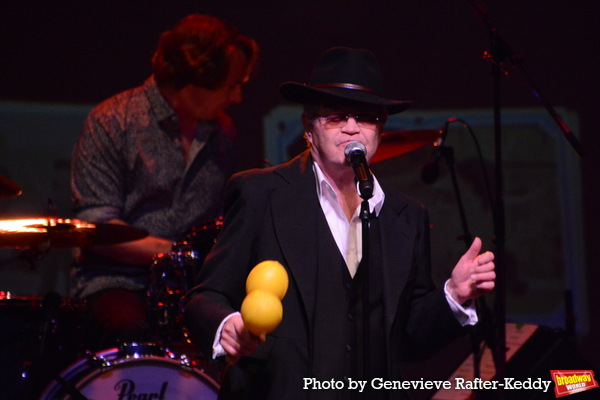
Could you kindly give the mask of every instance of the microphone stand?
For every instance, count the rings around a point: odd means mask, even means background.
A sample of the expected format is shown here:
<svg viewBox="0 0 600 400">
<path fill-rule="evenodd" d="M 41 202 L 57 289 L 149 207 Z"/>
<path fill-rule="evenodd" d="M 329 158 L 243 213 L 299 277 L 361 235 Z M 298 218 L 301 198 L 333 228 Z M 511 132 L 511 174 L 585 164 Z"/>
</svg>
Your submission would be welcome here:
<svg viewBox="0 0 600 400">
<path fill-rule="evenodd" d="M 539 100 L 561 130 L 565 138 L 575 152 L 580 158 L 585 156 L 585 150 L 581 144 L 547 99 L 543 95 L 531 77 L 523 67 L 523 56 L 515 55 L 507 43 L 500 35 L 497 29 L 491 23 L 482 7 L 474 0 L 466 0 L 490 33 L 492 48 L 490 52 L 484 51 L 484 59 L 491 62 L 494 67 L 494 75 L 495 81 L 499 81 L 500 77 L 500 68 L 506 59 L 518 72 L 535 97 Z M 495 82 L 496 93 L 495 97 L 498 101 L 494 104 L 499 106 L 499 84 Z"/>
<path fill-rule="evenodd" d="M 365 380 L 369 379 L 370 365 L 370 348 L 370 328 L 369 324 L 370 320 L 370 314 L 369 310 L 370 298 L 369 288 L 370 278 L 369 266 L 370 236 L 370 213 L 368 200 L 373 194 L 365 195 L 361 189 L 360 195 L 363 200 L 361 203 L 360 216 L 362 227 L 362 259 L 360 264 L 363 269 L 361 273 L 362 277 L 362 313 L 363 321 L 362 325 L 363 341 L 362 359 L 363 363 L 363 375 Z"/>
<path fill-rule="evenodd" d="M 355 181 L 358 189 L 359 195 L 362 199 L 359 215 L 362 225 L 362 259 L 360 262 L 360 281 L 362 308 L 362 326 L 360 335 L 357 328 L 357 336 L 362 335 L 362 352 L 356 353 L 363 357 L 357 361 L 357 366 L 362 363 L 362 372 L 364 379 L 368 379 L 370 370 L 369 348 L 370 346 L 370 334 L 369 321 L 370 323 L 369 301 L 370 297 L 369 290 L 370 278 L 369 265 L 370 223 L 371 215 L 368 201 L 373 195 L 374 183 L 366 159 L 366 150 L 363 144 L 359 142 L 351 142 L 344 150 L 345 155 L 353 170 L 355 175 Z"/>
<path fill-rule="evenodd" d="M 501 86 L 500 81 L 502 74 L 501 68 L 506 60 L 513 65 L 536 96 L 541 102 L 561 129 L 566 139 L 580 158 L 584 155 L 584 150 L 573 134 L 548 102 L 543 97 L 530 77 L 524 70 L 522 66 L 522 57 L 514 55 L 508 45 L 499 34 L 497 29 L 490 23 L 482 7 L 474 0 L 467 0 L 472 9 L 489 31 L 492 50 L 484 52 L 484 59 L 492 64 L 493 85 L 494 125 L 495 195 L 493 212 L 496 249 L 495 253 L 496 276 L 496 299 L 494 308 L 495 330 L 493 356 L 496 369 L 496 378 L 501 381 L 506 375 L 506 342 L 505 323 L 506 315 L 505 304 L 506 280 L 504 267 L 505 223 L 503 192 L 501 121 Z M 504 389 L 500 388 L 497 392 L 498 399 L 504 399 Z"/>
<path fill-rule="evenodd" d="M 505 246 L 505 226 L 503 174 L 502 161 L 501 109 L 501 72 L 500 63 L 507 57 L 506 48 L 497 40 L 497 36 L 492 33 L 491 38 L 491 52 L 489 60 L 493 60 L 492 69 L 494 88 L 493 98 L 494 106 L 494 161 L 495 191 L 493 212 L 494 226 L 494 242 L 496 246 L 495 256 L 496 274 L 495 288 L 496 296 L 493 313 L 494 324 L 494 345 L 492 351 L 496 372 L 496 380 L 503 380 L 506 375 L 506 311 L 505 307 L 506 299 L 506 281 L 504 264 Z M 500 387 L 497 393 L 498 399 L 505 399 L 504 387 Z"/>
</svg>

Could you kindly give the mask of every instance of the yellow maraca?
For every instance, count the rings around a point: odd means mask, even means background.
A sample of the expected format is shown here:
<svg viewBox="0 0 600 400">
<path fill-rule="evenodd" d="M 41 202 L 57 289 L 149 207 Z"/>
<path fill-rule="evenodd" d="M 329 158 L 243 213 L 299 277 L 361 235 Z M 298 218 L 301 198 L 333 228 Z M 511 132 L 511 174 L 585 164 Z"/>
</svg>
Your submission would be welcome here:
<svg viewBox="0 0 600 400">
<path fill-rule="evenodd" d="M 252 333 L 257 336 L 272 332 L 281 322 L 283 314 L 283 309 L 282 304 L 278 297 L 269 292 L 262 290 L 254 290 L 246 296 L 241 306 L 241 312 L 245 327 Z"/>
<path fill-rule="evenodd" d="M 247 295 L 242 304 L 240 311 L 246 327 L 249 331 L 258 336 L 271 332 L 280 324 L 283 314 L 283 308 L 281 302 L 287 291 L 289 282 L 286 270 L 279 262 L 271 260 L 267 260 L 256 265 L 249 274 L 246 283 L 246 289 Z"/>
<path fill-rule="evenodd" d="M 283 299 L 287 291 L 289 282 L 287 273 L 285 269 L 278 261 L 270 260 L 266 260 L 256 265 L 249 274 L 246 281 L 246 293 L 248 294 L 255 290 L 263 290 L 272 293 L 281 300 Z"/>
</svg>

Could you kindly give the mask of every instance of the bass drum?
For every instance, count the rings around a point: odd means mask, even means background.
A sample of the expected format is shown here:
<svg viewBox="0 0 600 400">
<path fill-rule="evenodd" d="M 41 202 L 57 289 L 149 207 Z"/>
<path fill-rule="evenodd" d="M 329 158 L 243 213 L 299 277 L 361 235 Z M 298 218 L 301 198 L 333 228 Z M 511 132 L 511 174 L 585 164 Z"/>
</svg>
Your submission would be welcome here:
<svg viewBox="0 0 600 400">
<path fill-rule="evenodd" d="M 41 396 L 40 400 L 115 399 L 166 399 L 189 400 L 212 400 L 217 398 L 218 384 L 196 366 L 192 365 L 184 356 L 177 357 L 167 350 L 153 345 L 126 345 L 118 349 L 114 348 L 96 353 L 70 367 L 51 383 Z"/>
</svg>

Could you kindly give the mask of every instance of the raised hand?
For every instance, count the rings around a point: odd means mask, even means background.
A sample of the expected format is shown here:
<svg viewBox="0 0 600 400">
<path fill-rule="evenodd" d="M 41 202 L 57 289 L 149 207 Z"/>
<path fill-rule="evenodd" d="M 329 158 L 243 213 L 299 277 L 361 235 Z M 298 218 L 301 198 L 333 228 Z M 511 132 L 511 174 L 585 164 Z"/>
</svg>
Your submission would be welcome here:
<svg viewBox="0 0 600 400">
<path fill-rule="evenodd" d="M 480 238 L 476 237 L 468 250 L 460 259 L 453 270 L 447 288 L 450 294 L 459 304 L 463 304 L 469 300 L 486 294 L 492 291 L 495 285 L 495 275 L 494 254 L 488 251 L 480 254 L 482 247 L 482 242 Z"/>
</svg>

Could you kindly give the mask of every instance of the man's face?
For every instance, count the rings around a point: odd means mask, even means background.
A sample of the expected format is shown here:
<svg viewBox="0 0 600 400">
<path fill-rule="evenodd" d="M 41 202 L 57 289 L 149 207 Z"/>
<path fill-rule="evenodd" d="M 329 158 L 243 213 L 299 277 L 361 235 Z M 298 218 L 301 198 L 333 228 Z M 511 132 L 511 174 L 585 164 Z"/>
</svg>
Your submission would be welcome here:
<svg viewBox="0 0 600 400">
<path fill-rule="evenodd" d="M 323 167 L 341 165 L 348 165 L 345 159 L 344 151 L 348 143 L 355 141 L 361 142 L 367 148 L 367 161 L 371 159 L 378 147 L 381 139 L 381 134 L 386 118 L 385 113 L 380 107 L 359 106 L 329 107 L 322 106 L 318 108 L 314 120 L 305 115 L 303 119 L 307 138 L 312 147 L 312 154 L 319 165 Z"/>
<path fill-rule="evenodd" d="M 248 81 L 250 69 L 249 61 L 246 57 L 239 49 L 232 51 L 230 69 L 226 79 L 220 88 L 212 90 L 192 85 L 188 85 L 182 89 L 182 97 L 188 114 L 191 118 L 201 120 L 214 120 L 232 104 L 236 104 L 242 102 L 242 85 Z"/>
</svg>

